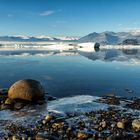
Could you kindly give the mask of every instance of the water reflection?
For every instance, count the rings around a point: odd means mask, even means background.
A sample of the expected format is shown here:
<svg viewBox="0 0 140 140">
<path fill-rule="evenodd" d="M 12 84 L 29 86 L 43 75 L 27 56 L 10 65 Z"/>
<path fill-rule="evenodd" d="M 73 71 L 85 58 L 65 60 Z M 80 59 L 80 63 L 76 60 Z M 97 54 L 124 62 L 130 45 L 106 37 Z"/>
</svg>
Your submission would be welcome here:
<svg viewBox="0 0 140 140">
<path fill-rule="evenodd" d="M 88 58 L 92 60 L 96 60 L 109 61 L 118 61 L 125 62 L 140 63 L 140 49 L 100 49 L 95 48 L 95 52 L 80 52 L 79 50 L 79 54 Z"/>
<path fill-rule="evenodd" d="M 130 55 L 134 55 L 138 53 L 138 49 L 124 49 L 122 50 L 124 54 Z"/>
<path fill-rule="evenodd" d="M 109 61 L 114 61 L 129 62 L 134 64 L 137 63 L 137 64 L 140 63 L 140 49 L 133 49 L 135 48 L 129 49 L 117 49 L 113 48 L 113 49 L 104 48 L 96 46 L 95 46 L 92 51 L 88 51 L 88 48 L 83 51 L 77 50 L 71 50 L 57 51 L 39 50 L 14 50 L 12 51 L 8 50 L 4 51 L 0 51 L 0 56 L 55 56 L 53 55 L 62 56 L 66 56 L 81 55 L 89 59 L 94 60 L 99 60 L 108 62 Z"/>
</svg>

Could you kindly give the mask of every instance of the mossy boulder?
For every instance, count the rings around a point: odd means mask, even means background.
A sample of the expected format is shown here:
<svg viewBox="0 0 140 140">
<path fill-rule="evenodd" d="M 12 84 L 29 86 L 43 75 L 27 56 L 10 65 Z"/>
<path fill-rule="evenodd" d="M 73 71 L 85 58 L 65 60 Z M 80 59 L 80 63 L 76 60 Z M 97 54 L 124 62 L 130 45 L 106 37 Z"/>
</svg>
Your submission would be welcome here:
<svg viewBox="0 0 140 140">
<path fill-rule="evenodd" d="M 16 82 L 12 85 L 8 91 L 8 97 L 11 99 L 20 99 L 30 101 L 36 101 L 43 98 L 44 92 L 43 88 L 39 82 L 35 80 L 30 79 L 26 79 L 24 80 L 20 80 Z"/>
</svg>

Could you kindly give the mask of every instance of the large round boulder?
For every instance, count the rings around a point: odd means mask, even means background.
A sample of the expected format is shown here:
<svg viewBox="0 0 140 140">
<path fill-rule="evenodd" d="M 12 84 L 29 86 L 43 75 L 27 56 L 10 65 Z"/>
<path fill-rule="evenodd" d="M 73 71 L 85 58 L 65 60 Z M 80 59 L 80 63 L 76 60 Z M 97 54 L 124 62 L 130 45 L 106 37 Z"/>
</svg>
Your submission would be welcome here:
<svg viewBox="0 0 140 140">
<path fill-rule="evenodd" d="M 20 80 L 14 83 L 10 88 L 8 92 L 8 97 L 11 99 L 19 99 L 31 101 L 36 100 L 38 100 L 42 98 L 44 93 L 43 87 L 41 85 L 38 81 L 30 79 L 26 79 L 24 80 Z"/>
</svg>

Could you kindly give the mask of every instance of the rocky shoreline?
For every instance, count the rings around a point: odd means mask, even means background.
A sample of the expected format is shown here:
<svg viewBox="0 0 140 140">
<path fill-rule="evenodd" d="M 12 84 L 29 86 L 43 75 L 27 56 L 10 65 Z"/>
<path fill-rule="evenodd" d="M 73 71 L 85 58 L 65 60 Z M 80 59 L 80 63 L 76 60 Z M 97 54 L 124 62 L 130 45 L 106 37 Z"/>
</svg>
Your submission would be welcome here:
<svg viewBox="0 0 140 140">
<path fill-rule="evenodd" d="M 36 119 L 36 124 L 32 125 L 33 124 L 26 126 L 25 124 L 6 120 L 0 120 L 0 124 L 5 126 L 4 131 L 5 133 L 1 134 L 1 139 L 16 140 L 22 139 L 26 140 L 85 140 L 139 140 L 140 138 L 140 99 L 136 98 L 130 100 L 126 98 L 113 96 L 113 95 L 106 96 L 100 97 L 93 101 L 95 103 L 107 105 L 107 108 L 103 109 L 98 109 L 94 110 L 94 108 L 89 111 L 79 112 L 81 111 L 66 112 L 48 111 L 46 116 L 43 115 Z M 1 111 L 6 110 L 14 111 L 21 110 L 28 107 L 26 106 L 34 106 L 35 104 L 33 103 L 17 101 L 11 101 L 7 96 L 7 91 L 7 89 L 0 90 L 0 107 Z M 45 100 L 40 101 L 36 104 L 40 105 L 40 106 L 46 102 L 53 102 L 51 101 L 56 99 L 47 94 Z M 84 109 L 84 103 L 83 106 Z"/>
</svg>

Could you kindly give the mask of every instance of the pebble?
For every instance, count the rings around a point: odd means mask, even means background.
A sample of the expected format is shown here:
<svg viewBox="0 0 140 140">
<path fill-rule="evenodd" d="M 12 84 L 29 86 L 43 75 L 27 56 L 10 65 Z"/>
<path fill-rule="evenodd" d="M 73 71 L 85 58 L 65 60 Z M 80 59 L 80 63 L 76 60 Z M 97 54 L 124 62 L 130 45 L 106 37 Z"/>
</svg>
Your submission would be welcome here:
<svg viewBox="0 0 140 140">
<path fill-rule="evenodd" d="M 61 123 L 54 123 L 52 126 L 52 128 L 56 129 L 60 129 L 64 124 L 64 122 L 59 122 Z"/>
<path fill-rule="evenodd" d="M 13 104 L 14 102 L 12 99 L 8 98 L 6 99 L 4 104 L 9 105 Z"/>
<path fill-rule="evenodd" d="M 136 119 L 132 121 L 132 126 L 135 130 L 136 129 L 140 130 L 140 120 Z"/>
<path fill-rule="evenodd" d="M 102 121 L 101 123 L 100 121 L 100 126 L 103 128 L 107 127 L 106 126 L 106 121 Z"/>
<path fill-rule="evenodd" d="M 14 135 L 13 137 L 12 135 L 12 140 L 19 140 L 19 138 L 18 137 Z"/>
<path fill-rule="evenodd" d="M 54 117 L 51 115 L 47 115 L 43 121 L 42 122 L 44 125 L 51 121 Z"/>
<path fill-rule="evenodd" d="M 39 133 L 35 136 L 35 140 L 45 140 L 46 138 L 46 137 L 43 133 Z"/>
<path fill-rule="evenodd" d="M 80 139 L 87 139 L 88 137 L 88 135 L 86 133 L 82 132 L 78 132 L 77 134 L 77 138 Z"/>
<path fill-rule="evenodd" d="M 0 107 L 1 110 L 12 109 L 13 109 L 13 106 L 11 105 L 6 104 L 2 104 Z"/>
<path fill-rule="evenodd" d="M 24 104 L 20 102 L 16 102 L 14 105 L 14 109 L 19 110 L 25 106 Z"/>
<path fill-rule="evenodd" d="M 124 122 L 118 122 L 117 125 L 118 128 L 123 129 L 125 128 L 125 126 Z"/>
<path fill-rule="evenodd" d="M 45 118 L 46 123 L 52 120 L 53 118 L 53 116 L 51 115 L 47 115 Z"/>
</svg>

